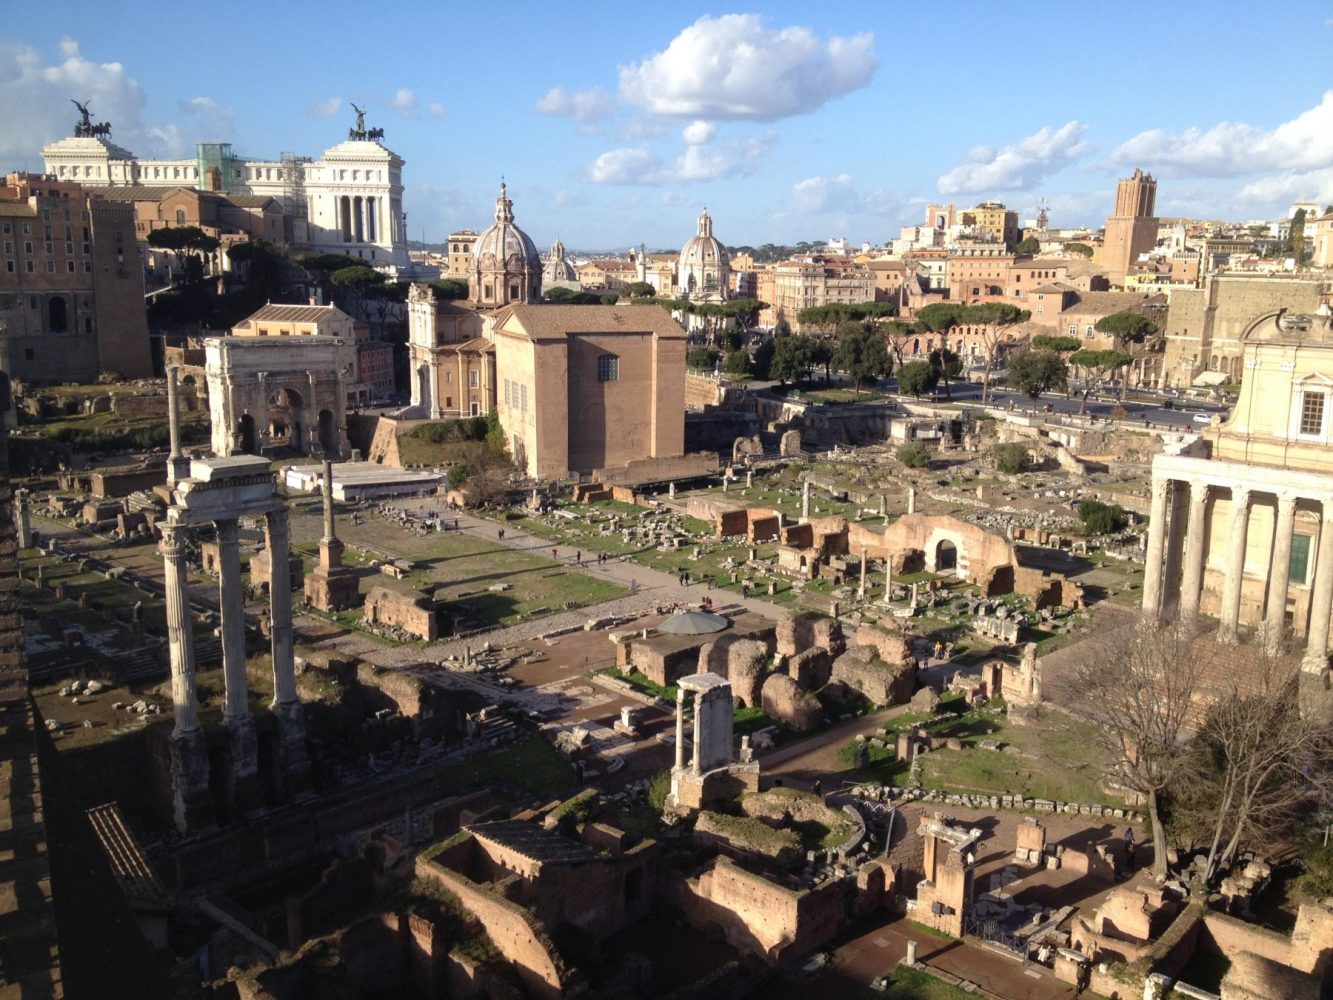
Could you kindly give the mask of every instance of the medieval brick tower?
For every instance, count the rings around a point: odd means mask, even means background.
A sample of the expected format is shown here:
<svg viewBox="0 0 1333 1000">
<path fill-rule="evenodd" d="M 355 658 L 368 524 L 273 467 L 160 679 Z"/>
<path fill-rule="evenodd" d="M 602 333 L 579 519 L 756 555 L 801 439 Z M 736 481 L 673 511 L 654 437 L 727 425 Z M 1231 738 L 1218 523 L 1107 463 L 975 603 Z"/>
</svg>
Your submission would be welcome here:
<svg viewBox="0 0 1333 1000">
<path fill-rule="evenodd" d="M 1131 266 L 1141 254 L 1150 251 L 1156 245 L 1158 221 L 1154 214 L 1155 206 L 1156 180 L 1137 168 L 1131 177 L 1118 180 L 1114 213 L 1107 219 L 1102 260 L 1112 284 L 1123 285 Z"/>
</svg>

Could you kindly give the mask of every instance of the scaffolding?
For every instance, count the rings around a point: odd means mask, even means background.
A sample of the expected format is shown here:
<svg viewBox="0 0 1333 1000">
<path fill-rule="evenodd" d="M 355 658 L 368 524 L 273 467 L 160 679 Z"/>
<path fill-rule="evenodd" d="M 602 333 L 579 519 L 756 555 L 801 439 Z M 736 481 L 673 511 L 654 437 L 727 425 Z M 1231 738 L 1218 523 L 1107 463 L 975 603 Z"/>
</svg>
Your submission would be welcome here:
<svg viewBox="0 0 1333 1000">
<path fill-rule="evenodd" d="M 308 209 L 304 183 L 305 164 L 311 162 L 311 158 L 292 152 L 282 152 L 280 155 L 284 185 L 282 200 L 285 214 L 295 218 L 304 219 L 308 218 Z"/>
<path fill-rule="evenodd" d="M 235 163 L 231 143 L 197 143 L 198 180 L 199 190 L 221 192 L 229 194 L 233 193 L 235 184 Z"/>
</svg>

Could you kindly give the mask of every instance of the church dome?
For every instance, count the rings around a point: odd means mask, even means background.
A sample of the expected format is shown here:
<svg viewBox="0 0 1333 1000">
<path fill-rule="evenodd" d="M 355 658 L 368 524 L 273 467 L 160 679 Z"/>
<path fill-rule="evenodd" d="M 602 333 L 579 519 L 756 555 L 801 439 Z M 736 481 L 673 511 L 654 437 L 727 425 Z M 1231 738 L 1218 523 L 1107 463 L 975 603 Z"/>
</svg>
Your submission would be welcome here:
<svg viewBox="0 0 1333 1000">
<path fill-rule="evenodd" d="M 496 204 L 495 223 L 479 237 L 473 247 L 473 268 L 469 283 L 472 302 L 487 306 L 532 301 L 540 299 L 542 264 L 537 248 L 529 236 L 514 223 L 513 203 L 507 196 L 506 185 L 502 182 Z"/>
<path fill-rule="evenodd" d="M 559 282 L 570 282 L 577 281 L 577 276 L 572 264 L 567 260 L 565 247 L 558 237 L 549 251 L 543 271 L 544 284 L 548 285 Z"/>
<path fill-rule="evenodd" d="M 729 273 L 729 256 L 723 244 L 713 236 L 711 217 L 706 209 L 699 216 L 696 235 L 685 244 L 680 253 L 678 272 L 678 282 L 681 292 L 692 298 L 725 298 Z"/>
</svg>

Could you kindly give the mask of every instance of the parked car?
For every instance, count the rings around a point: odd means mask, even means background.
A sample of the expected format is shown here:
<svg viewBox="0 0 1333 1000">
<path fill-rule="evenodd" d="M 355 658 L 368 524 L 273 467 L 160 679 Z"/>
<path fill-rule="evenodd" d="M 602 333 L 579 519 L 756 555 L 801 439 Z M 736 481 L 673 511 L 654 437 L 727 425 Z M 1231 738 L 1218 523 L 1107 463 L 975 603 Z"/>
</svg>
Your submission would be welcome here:
<svg viewBox="0 0 1333 1000">
<path fill-rule="evenodd" d="M 1195 413 L 1192 418 L 1193 422 L 1203 424 L 1211 424 L 1213 419 L 1211 414 L 1207 413 Z"/>
</svg>

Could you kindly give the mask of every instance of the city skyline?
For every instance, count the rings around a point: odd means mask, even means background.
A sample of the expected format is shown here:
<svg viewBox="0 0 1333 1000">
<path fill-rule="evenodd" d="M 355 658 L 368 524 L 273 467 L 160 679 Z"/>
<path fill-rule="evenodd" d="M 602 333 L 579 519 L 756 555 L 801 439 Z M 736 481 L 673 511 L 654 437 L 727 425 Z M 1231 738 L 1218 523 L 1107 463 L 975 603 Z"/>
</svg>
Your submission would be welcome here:
<svg viewBox="0 0 1333 1000">
<path fill-rule="evenodd" d="M 1317 58 L 1301 59 L 1333 30 L 1326 6 L 1291 3 L 1257 31 L 1233 4 L 1153 10 L 1150 19 L 1118 11 L 1027 6 L 1021 19 L 976 3 L 929 10 L 892 7 L 829 11 L 778 3 L 761 15 L 694 8 L 620 11 L 518 7 L 454 10 L 407 4 L 391 45 L 375 45 L 376 31 L 349 30 L 351 5 L 332 4 L 314 29 L 300 10 L 272 10 L 257 30 L 235 21 L 210 26 L 210 43 L 199 47 L 194 22 L 160 19 L 124 5 L 55 4 L 53 16 L 9 26 L 0 42 L 0 117 L 13 124 L 0 139 L 6 169 L 41 169 L 40 147 L 70 132 L 76 98 L 113 127 L 111 139 L 141 157 L 190 155 L 197 141 L 230 141 L 240 154 L 275 157 L 285 149 L 316 157 L 343 138 L 357 102 L 404 160 L 409 237 L 438 243 L 451 230 L 489 225 L 500 175 L 507 177 L 517 220 L 543 248 L 558 236 L 570 247 L 679 246 L 692 234 L 696 214 L 707 204 L 723 240 L 734 245 L 841 237 L 880 244 L 922 217 L 926 202 L 1000 200 L 1029 219 L 1045 197 L 1055 226 L 1101 225 L 1111 205 L 1116 179 L 1139 167 L 1159 177 L 1158 214 L 1271 220 L 1295 200 L 1333 201 L 1333 92 Z M 1256 40 L 1295 50 L 1276 86 L 1233 87 L 1256 58 Z M 263 57 L 288 39 L 314 61 Z"/>
</svg>

